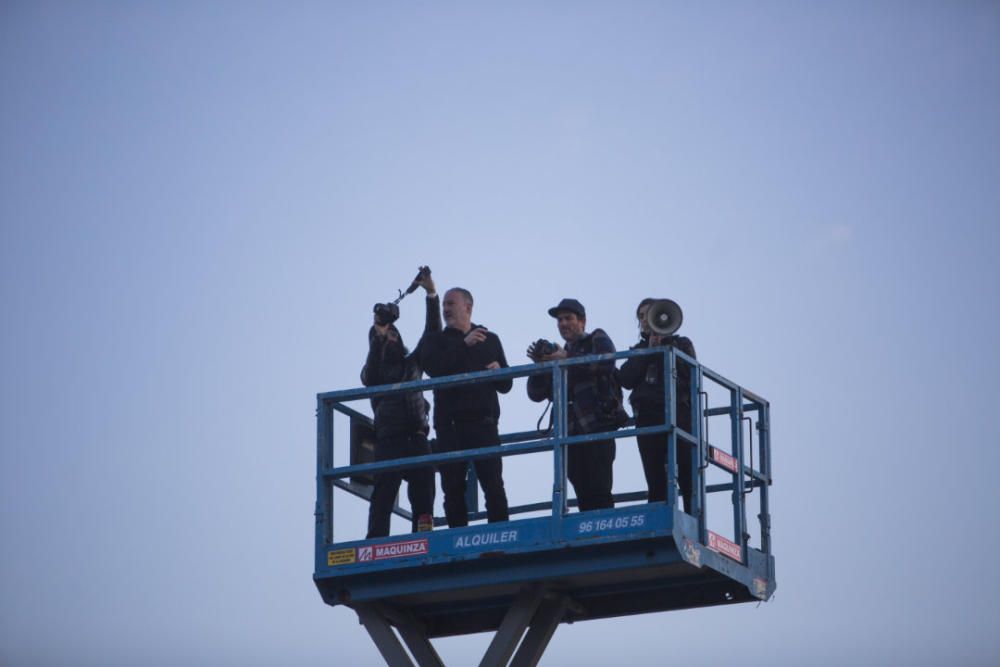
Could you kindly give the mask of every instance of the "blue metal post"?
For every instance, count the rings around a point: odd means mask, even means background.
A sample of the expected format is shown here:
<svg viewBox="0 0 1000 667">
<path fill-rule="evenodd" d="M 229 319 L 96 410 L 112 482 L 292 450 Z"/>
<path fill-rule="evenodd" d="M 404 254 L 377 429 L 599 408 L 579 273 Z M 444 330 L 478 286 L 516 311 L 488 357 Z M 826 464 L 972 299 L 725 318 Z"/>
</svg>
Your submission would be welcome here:
<svg viewBox="0 0 1000 667">
<path fill-rule="evenodd" d="M 691 469 L 689 472 L 692 476 L 693 483 L 692 498 L 692 510 L 699 523 L 699 533 L 701 540 L 706 537 L 704 473 L 705 447 L 702 435 L 702 422 L 701 399 L 702 376 L 700 364 L 691 366 L 689 393 L 691 400 L 691 434 L 698 440 L 693 452 Z"/>
<path fill-rule="evenodd" d="M 760 450 L 760 471 L 766 480 L 760 488 L 761 495 L 760 500 L 761 546 L 764 553 L 771 554 L 769 499 L 769 487 L 771 479 L 771 463 L 769 419 L 769 405 L 765 402 L 760 408 L 758 416 L 758 423 Z"/>
<path fill-rule="evenodd" d="M 332 410 L 328 402 L 320 398 L 317 402 L 317 499 L 314 513 L 316 522 L 315 537 L 317 558 L 316 571 L 327 564 L 320 562 L 321 547 L 333 543 L 333 496 L 331 483 L 323 478 L 323 471 L 333 467 L 333 445 Z"/>
<path fill-rule="evenodd" d="M 738 471 L 734 476 L 733 506 L 734 518 L 735 542 L 740 545 L 743 562 L 747 562 L 745 533 L 746 535 L 745 490 L 745 477 L 743 472 L 744 462 L 743 431 L 743 398 L 741 389 L 737 387 L 731 390 L 731 415 L 733 454 L 737 462 Z"/>
<path fill-rule="evenodd" d="M 465 463 L 466 467 L 466 502 L 467 512 L 471 515 L 479 512 L 479 491 L 478 478 L 474 464 L 470 461 Z"/>
<path fill-rule="evenodd" d="M 566 453 L 562 440 L 567 436 L 567 418 L 566 371 L 563 367 L 557 366 L 552 369 L 553 430 L 553 442 L 554 475 L 552 501 L 552 510 L 554 535 L 559 535 L 559 523 L 566 512 L 566 466 L 565 461 Z"/>
<path fill-rule="evenodd" d="M 673 347 L 666 347 L 663 352 L 664 372 L 664 379 L 668 393 L 665 403 L 665 425 L 669 427 L 667 442 L 668 446 L 667 459 L 667 489 L 666 500 L 669 507 L 676 509 L 678 492 L 677 479 L 677 444 L 676 425 L 674 416 L 676 412 L 676 359 Z"/>
</svg>

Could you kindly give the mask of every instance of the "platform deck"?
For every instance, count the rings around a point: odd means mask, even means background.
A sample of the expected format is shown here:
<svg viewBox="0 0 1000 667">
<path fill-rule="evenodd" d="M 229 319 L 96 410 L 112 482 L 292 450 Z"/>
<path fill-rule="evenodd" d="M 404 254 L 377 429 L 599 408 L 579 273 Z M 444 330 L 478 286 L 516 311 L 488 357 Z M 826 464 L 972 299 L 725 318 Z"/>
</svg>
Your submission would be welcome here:
<svg viewBox="0 0 1000 667">
<path fill-rule="evenodd" d="M 767 599 L 774 588 L 772 559 L 754 548 L 746 548 L 740 562 L 699 542 L 697 521 L 658 503 L 571 514 L 557 520 L 550 516 L 330 545 L 320 555 L 327 564 L 313 577 L 326 603 L 333 605 L 381 604 L 388 609 L 404 611 L 421 623 L 427 637 L 437 637 L 496 630 L 515 597 L 528 586 L 538 585 L 572 600 L 563 622 Z"/>
</svg>

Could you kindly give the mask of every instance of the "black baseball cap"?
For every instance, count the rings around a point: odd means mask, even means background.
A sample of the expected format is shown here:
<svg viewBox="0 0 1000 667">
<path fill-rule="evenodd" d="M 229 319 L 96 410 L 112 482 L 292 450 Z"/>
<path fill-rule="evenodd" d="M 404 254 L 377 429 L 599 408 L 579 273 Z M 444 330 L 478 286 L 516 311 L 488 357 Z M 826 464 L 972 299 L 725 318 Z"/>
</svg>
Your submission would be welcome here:
<svg viewBox="0 0 1000 667">
<path fill-rule="evenodd" d="M 585 308 L 578 300 L 569 298 L 563 298 L 557 306 L 549 309 L 548 312 L 552 317 L 558 317 L 558 313 L 561 311 L 567 311 L 575 314 L 582 319 L 586 318 Z"/>
</svg>

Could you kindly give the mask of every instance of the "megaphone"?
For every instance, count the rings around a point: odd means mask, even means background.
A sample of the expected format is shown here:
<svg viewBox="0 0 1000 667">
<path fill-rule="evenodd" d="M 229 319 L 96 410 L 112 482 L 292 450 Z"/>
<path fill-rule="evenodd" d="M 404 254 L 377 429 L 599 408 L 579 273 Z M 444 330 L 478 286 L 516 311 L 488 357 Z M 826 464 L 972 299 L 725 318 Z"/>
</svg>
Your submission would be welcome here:
<svg viewBox="0 0 1000 667">
<path fill-rule="evenodd" d="M 652 333 L 662 336 L 671 335 L 679 329 L 683 320 L 683 314 L 679 305 L 671 299 L 663 299 L 652 302 L 646 313 L 646 320 Z"/>
</svg>

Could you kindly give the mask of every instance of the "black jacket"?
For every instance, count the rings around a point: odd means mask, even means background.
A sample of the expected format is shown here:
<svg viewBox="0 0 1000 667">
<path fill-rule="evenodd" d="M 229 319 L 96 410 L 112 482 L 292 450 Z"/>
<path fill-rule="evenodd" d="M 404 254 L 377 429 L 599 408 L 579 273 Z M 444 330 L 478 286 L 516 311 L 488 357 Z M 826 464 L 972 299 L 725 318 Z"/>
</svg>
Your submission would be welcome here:
<svg viewBox="0 0 1000 667">
<path fill-rule="evenodd" d="M 627 419 L 627 415 L 621 408 L 621 393 L 616 376 L 615 364 L 610 361 L 593 364 L 569 366 L 567 373 L 569 413 L 568 426 L 571 434 L 593 433 L 617 429 L 622 425 L 622 418 Z M 568 358 L 615 352 L 615 347 L 609 336 L 602 329 L 598 328 L 576 340 L 568 342 L 565 348 Z M 529 399 L 538 402 L 552 398 L 552 377 L 550 373 L 529 376 L 527 387 Z"/>
<path fill-rule="evenodd" d="M 496 360 L 503 369 L 508 366 L 499 337 L 488 330 L 484 341 L 470 347 L 464 344 L 465 333 L 447 326 L 443 331 L 426 334 L 419 344 L 419 364 L 430 377 L 438 377 L 485 370 L 488 365 Z M 508 393 L 512 386 L 512 378 L 499 381 L 445 388 L 434 390 L 434 426 L 444 425 L 453 421 L 465 422 L 486 421 L 497 423 L 500 413 L 497 392 Z M 473 329 L 481 325 L 472 324 Z"/>
<path fill-rule="evenodd" d="M 634 411 L 663 410 L 665 403 L 665 386 L 663 380 L 663 357 L 659 355 L 645 355 L 628 359 L 619 370 L 619 378 L 623 387 L 632 390 L 629 399 Z M 678 361 L 677 365 L 678 373 L 677 384 L 677 397 L 679 408 L 687 408 L 689 413 L 691 404 L 690 381 L 690 367 L 686 363 Z M 694 358 L 695 350 L 690 339 L 682 336 L 669 336 L 662 342 L 661 346 L 671 346 Z M 647 349 L 649 345 L 648 340 L 644 339 L 630 349 Z"/>
<path fill-rule="evenodd" d="M 401 383 L 420 379 L 422 372 L 418 362 L 419 348 L 409 355 L 401 341 L 390 343 L 386 337 L 370 336 L 370 345 L 367 360 L 361 372 L 362 385 L 367 386 Z M 428 404 L 421 391 L 373 398 L 372 403 L 377 438 L 427 430 L 427 420 Z M 441 331 L 439 300 L 436 296 L 426 299 L 426 316 L 424 334 Z"/>
</svg>

